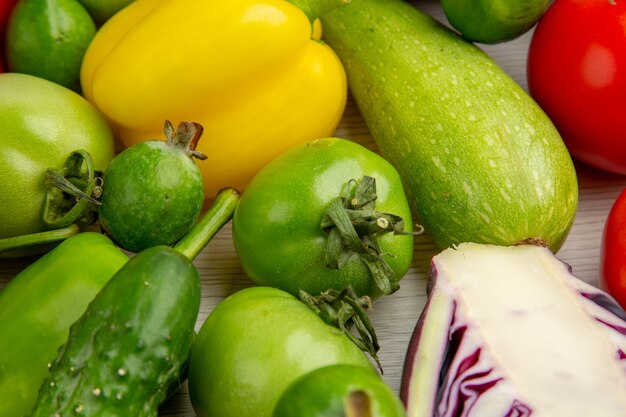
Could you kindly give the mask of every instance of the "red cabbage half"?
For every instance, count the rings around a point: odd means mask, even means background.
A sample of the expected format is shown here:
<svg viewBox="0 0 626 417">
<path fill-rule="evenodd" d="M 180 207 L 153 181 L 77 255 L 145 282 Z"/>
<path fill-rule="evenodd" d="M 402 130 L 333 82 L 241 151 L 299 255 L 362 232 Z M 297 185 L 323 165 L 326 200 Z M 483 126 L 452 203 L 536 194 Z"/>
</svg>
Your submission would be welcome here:
<svg viewBox="0 0 626 417">
<path fill-rule="evenodd" d="M 415 328 L 405 362 L 401 393 L 410 417 L 626 417 L 626 314 L 610 296 L 572 275 L 571 269 L 545 248 L 530 245 L 507 247 L 467 243 L 444 251 L 432 259 L 428 302 Z"/>
</svg>

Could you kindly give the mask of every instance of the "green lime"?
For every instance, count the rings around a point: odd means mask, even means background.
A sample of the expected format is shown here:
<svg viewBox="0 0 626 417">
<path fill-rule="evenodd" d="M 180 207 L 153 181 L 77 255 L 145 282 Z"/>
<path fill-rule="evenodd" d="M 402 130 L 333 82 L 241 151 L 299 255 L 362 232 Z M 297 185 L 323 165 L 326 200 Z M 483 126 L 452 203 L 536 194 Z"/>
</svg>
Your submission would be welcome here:
<svg viewBox="0 0 626 417">
<path fill-rule="evenodd" d="M 91 17 L 82 5 L 75 0 L 20 0 L 13 11 L 7 27 L 6 51 L 9 71 L 29 74 L 52 81 L 76 91 L 80 91 L 79 75 L 83 56 L 97 29 Z"/>
<path fill-rule="evenodd" d="M 549 0 L 441 0 L 441 6 L 450 24 L 461 33 L 463 37 L 473 42 L 489 44 L 495 44 L 515 39 L 528 31 L 538 20 L 542 16 L 549 4 Z"/>
<path fill-rule="evenodd" d="M 399 399 L 377 374 L 359 366 L 339 364 L 323 367 L 310 372 L 295 380 L 283 393 L 274 410 L 273 417 L 402 417 L 406 415 L 402 404 Z"/>
</svg>

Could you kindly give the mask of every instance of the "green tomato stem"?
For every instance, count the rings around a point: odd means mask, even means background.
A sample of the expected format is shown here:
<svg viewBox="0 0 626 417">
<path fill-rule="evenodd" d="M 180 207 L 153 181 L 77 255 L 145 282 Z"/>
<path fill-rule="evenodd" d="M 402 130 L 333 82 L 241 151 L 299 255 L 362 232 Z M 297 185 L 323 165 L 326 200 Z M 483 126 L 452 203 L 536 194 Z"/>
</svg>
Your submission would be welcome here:
<svg viewBox="0 0 626 417">
<path fill-rule="evenodd" d="M 175 249 L 190 259 L 194 259 L 204 248 L 215 235 L 232 217 L 240 198 L 240 192 L 233 188 L 225 188 L 220 191 L 215 198 L 211 207 L 204 213 L 200 219 L 184 237 L 179 242 L 174 245 Z"/>
<path fill-rule="evenodd" d="M 338 328 L 356 345 L 363 351 L 368 353 L 375 361 L 382 374 L 382 366 L 377 356 L 377 352 L 380 348 L 374 326 L 365 311 L 371 308 L 371 299 L 367 296 L 360 297 L 349 287 L 340 292 L 333 290 L 328 290 L 317 296 L 313 296 L 301 289 L 299 293 L 300 300 L 319 316 L 325 323 Z M 352 328 L 356 329 L 357 336 L 352 332 Z"/>
<path fill-rule="evenodd" d="M 43 213 L 43 221 L 48 227 L 58 229 L 79 221 L 90 224 L 95 223 L 97 216 L 97 207 L 101 203 L 91 195 L 97 195 L 100 188 L 98 184 L 100 179 L 96 174 L 90 154 L 84 150 L 77 150 L 70 154 L 61 170 L 50 168 L 46 171 L 45 176 L 47 190 Z"/>
<path fill-rule="evenodd" d="M 42 232 L 0 239 L 0 253 L 31 246 L 50 244 L 64 240 L 78 233 L 80 229 L 76 224 L 72 224 L 63 228 Z"/>
<path fill-rule="evenodd" d="M 357 184 L 353 196 L 338 197 L 330 204 L 321 223 L 321 227 L 329 232 L 326 249 L 325 258 L 326 267 L 340 269 L 351 257 L 358 256 L 368 269 L 376 286 L 384 294 L 391 294 L 399 288 L 393 269 L 386 262 L 378 244 L 378 237 L 387 233 L 404 234 L 404 221 L 401 217 L 394 214 L 375 211 L 376 191 L 376 185 L 374 177 L 364 176 Z"/>
<path fill-rule="evenodd" d="M 78 222 L 93 224 L 97 218 L 97 207 L 100 203 L 91 196 L 98 193 L 98 178 L 91 156 L 87 151 L 79 149 L 71 153 L 66 160 L 60 171 L 49 167 L 45 174 L 45 178 L 47 190 L 43 210 L 43 222 L 53 230 L 0 239 L 0 253 L 26 247 L 47 245 L 66 239 L 79 232 Z"/>
<path fill-rule="evenodd" d="M 309 19 L 312 24 L 318 18 L 338 7 L 348 4 L 352 0 L 288 0 L 288 1 L 302 10 Z"/>
</svg>

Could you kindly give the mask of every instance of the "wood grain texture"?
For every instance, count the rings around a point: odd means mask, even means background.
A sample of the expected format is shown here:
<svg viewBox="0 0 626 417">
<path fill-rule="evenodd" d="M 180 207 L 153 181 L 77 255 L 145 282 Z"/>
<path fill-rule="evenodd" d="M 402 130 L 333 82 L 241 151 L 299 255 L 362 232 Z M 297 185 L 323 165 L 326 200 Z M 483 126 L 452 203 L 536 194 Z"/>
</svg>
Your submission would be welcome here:
<svg viewBox="0 0 626 417">
<path fill-rule="evenodd" d="M 394 294 L 376 301 L 371 315 L 378 332 L 381 343 L 380 358 L 385 370 L 383 378 L 397 393 L 399 388 L 405 352 L 413 329 L 426 300 L 426 278 L 430 259 L 437 251 L 428 236 L 418 236 L 415 241 L 414 259 L 411 269 L 401 284 L 401 289 Z M 577 165 L 580 193 L 579 206 L 573 229 L 558 255 L 564 261 L 571 265 L 575 274 L 586 281 L 598 285 L 598 263 L 602 231 L 607 214 L 616 197 L 626 185 L 626 177 L 610 175 Z M 252 284 L 242 271 L 231 241 L 231 228 L 228 224 L 205 249 L 195 261 L 202 279 L 202 303 L 197 325 L 198 330 L 212 309 L 225 297 Z M 526 74 L 526 56 L 531 32 L 515 40 L 495 46 L 479 45 L 490 55 L 523 87 L 527 89 Z M 353 101 L 349 100 L 345 114 L 335 136 L 351 139 L 363 144 L 372 149 L 376 147 Z M 160 416 L 190 417 L 194 415 L 185 387 L 162 407 Z M 32 260 L 0 261 L 0 288 L 16 274 Z M 415 5 L 445 23 L 445 19 L 437 1 L 414 1 Z"/>
</svg>

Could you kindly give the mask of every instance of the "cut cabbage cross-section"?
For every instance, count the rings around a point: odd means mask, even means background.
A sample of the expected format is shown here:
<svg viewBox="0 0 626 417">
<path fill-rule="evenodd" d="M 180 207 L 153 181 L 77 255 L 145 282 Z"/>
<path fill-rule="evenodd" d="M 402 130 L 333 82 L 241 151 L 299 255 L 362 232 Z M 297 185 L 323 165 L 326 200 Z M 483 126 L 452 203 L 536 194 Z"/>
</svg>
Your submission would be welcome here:
<svg viewBox="0 0 626 417">
<path fill-rule="evenodd" d="M 467 243 L 444 251 L 432 259 L 428 302 L 417 324 L 406 357 L 401 393 L 411 417 L 626 417 L 626 314 L 610 296 L 572 275 L 570 267 L 558 259 L 546 248 L 530 245 L 507 247 Z"/>
</svg>

